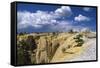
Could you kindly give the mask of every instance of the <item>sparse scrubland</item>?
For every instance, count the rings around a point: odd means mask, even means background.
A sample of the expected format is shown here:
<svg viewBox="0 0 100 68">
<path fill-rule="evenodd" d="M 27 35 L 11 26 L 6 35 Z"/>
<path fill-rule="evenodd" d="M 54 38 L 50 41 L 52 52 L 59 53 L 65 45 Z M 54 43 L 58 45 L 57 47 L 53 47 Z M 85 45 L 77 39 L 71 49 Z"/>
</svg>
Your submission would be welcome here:
<svg viewBox="0 0 100 68">
<path fill-rule="evenodd" d="M 84 52 L 85 52 L 85 49 L 91 44 L 88 44 L 88 41 L 92 39 L 95 39 L 96 38 L 96 34 L 91 32 L 86 32 L 88 33 L 82 32 L 75 32 L 71 31 L 69 32 L 60 32 L 44 33 L 38 33 L 22 34 L 18 34 L 17 37 L 17 60 L 18 58 L 17 63 L 20 64 L 31 64 L 46 63 L 64 62 L 67 62 L 80 55 Z M 96 46 L 95 44 L 94 46 Z"/>
</svg>

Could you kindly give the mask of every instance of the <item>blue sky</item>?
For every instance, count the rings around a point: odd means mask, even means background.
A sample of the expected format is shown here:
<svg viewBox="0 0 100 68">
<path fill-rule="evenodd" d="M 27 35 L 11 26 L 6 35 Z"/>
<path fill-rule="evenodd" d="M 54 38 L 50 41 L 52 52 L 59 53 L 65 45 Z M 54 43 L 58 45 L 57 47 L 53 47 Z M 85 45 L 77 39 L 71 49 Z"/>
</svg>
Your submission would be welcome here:
<svg viewBox="0 0 100 68">
<path fill-rule="evenodd" d="M 96 31 L 96 8 L 90 7 L 82 7 L 68 6 L 52 5 L 45 5 L 41 4 L 43 5 L 35 4 L 24 4 L 18 3 L 17 6 L 17 31 L 18 33 L 23 32 L 48 32 L 61 31 L 66 32 L 71 29 L 77 30 L 78 31 L 86 29 L 90 29 L 92 31 Z"/>
</svg>

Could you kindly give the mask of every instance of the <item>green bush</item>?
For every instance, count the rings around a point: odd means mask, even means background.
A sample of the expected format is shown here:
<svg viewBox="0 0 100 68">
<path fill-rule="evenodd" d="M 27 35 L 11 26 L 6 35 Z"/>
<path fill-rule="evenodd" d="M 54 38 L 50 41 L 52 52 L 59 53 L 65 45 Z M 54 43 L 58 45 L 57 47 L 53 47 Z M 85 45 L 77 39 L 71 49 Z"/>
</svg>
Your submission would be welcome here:
<svg viewBox="0 0 100 68">
<path fill-rule="evenodd" d="M 82 46 L 84 42 L 85 41 L 81 38 L 84 37 L 80 34 L 78 35 L 74 38 L 75 40 L 75 42 L 79 43 L 75 46 Z"/>
</svg>

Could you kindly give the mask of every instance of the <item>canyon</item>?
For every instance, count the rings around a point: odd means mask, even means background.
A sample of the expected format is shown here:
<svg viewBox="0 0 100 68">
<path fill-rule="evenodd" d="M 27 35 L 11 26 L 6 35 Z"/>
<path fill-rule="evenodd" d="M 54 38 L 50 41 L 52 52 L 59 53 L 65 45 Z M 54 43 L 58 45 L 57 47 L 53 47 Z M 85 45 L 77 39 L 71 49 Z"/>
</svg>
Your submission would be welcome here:
<svg viewBox="0 0 100 68">
<path fill-rule="evenodd" d="M 96 50 L 95 52 L 96 48 L 96 33 L 94 32 L 51 32 L 49 33 L 34 33 L 19 35 L 17 35 L 17 50 L 18 64 L 33 64 L 50 63 L 64 62 L 77 61 L 86 60 L 90 59 L 91 60 L 93 59 L 93 60 L 96 59 Z M 91 56 L 93 56 L 92 59 L 91 58 L 91 57 L 88 57 L 88 53 L 90 55 L 90 51 L 91 52 L 93 52 L 93 54 L 91 54 Z M 89 52 L 87 52 L 88 50 Z M 81 58 L 82 57 L 84 58 Z"/>
</svg>

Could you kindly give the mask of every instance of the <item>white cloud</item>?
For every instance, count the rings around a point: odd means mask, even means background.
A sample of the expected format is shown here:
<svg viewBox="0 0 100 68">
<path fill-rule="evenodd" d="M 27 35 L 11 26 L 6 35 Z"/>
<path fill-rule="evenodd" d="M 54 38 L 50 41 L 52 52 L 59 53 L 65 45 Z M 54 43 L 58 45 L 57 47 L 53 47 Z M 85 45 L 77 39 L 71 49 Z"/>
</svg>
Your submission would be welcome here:
<svg viewBox="0 0 100 68">
<path fill-rule="evenodd" d="M 69 22 L 60 23 L 64 21 L 60 21 L 60 22 L 56 19 L 62 18 L 60 17 L 64 17 L 64 15 L 69 16 L 72 12 L 71 13 L 71 8 L 68 6 L 62 6 L 62 7 L 57 9 L 54 11 L 49 11 L 51 12 L 46 11 L 42 11 L 38 10 L 37 11 L 33 13 L 28 11 L 18 11 L 17 13 L 18 25 L 17 23 L 18 29 L 20 29 L 29 27 L 38 28 L 36 29 L 44 27 L 44 25 L 49 25 L 52 29 L 53 27 L 52 26 L 56 24 L 57 29 L 59 25 L 61 28 L 62 26 L 62 25 L 67 23 Z"/>
<path fill-rule="evenodd" d="M 72 14 L 71 8 L 68 6 L 62 6 L 62 7 L 55 10 L 55 14 L 62 16 L 66 16 L 64 15 L 69 16 Z"/>
<path fill-rule="evenodd" d="M 25 28 L 30 25 L 31 19 L 30 20 L 31 16 L 31 13 L 29 12 L 24 11 L 26 12 L 19 12 L 17 13 L 17 17 L 18 21 L 17 19 L 18 25 L 17 23 L 18 28 Z"/>
<path fill-rule="evenodd" d="M 25 28 L 30 26 L 38 28 L 42 27 L 43 24 L 50 24 L 53 23 L 49 21 L 53 21 L 51 20 L 55 19 L 52 14 L 48 14 L 47 12 L 39 11 L 35 12 L 37 13 L 33 13 L 25 11 L 23 12 L 18 12 L 18 28 L 20 29 L 21 28 Z"/>
<path fill-rule="evenodd" d="M 68 6 L 62 6 L 62 7 L 57 9 L 54 11 L 49 11 L 51 12 L 46 11 L 42 11 L 38 10 L 37 11 L 33 13 L 28 11 L 18 11 L 17 14 L 17 18 L 18 24 L 17 25 L 18 29 L 23 29 L 24 28 L 31 27 L 36 29 L 40 29 L 46 27 L 47 27 L 48 30 L 55 31 L 67 31 L 71 29 L 74 29 L 79 31 L 81 29 L 85 27 L 79 26 L 74 26 L 72 23 L 71 25 L 72 21 L 69 21 L 62 19 L 59 18 L 64 18 L 65 15 L 66 17 L 71 15 L 72 13 L 71 8 Z M 80 14 L 78 15 L 80 16 L 75 17 L 75 21 L 80 21 L 78 22 L 83 21 L 88 21 L 89 19 L 89 18 Z M 61 20 L 58 20 L 59 19 Z"/>
<path fill-rule="evenodd" d="M 81 28 L 81 32 L 90 32 L 91 30 L 87 27 L 82 29 Z"/>
<path fill-rule="evenodd" d="M 89 21 L 91 19 L 88 17 L 84 16 L 80 14 L 74 18 L 74 20 L 79 22 L 84 21 Z"/>
<path fill-rule="evenodd" d="M 74 29 L 79 30 L 83 27 L 77 26 L 73 26 L 73 25 L 72 23 L 71 25 L 72 21 L 62 20 L 56 20 L 59 19 L 59 16 L 56 16 L 55 14 L 47 12 L 39 11 L 35 12 L 37 13 L 33 13 L 25 11 L 23 12 L 19 12 L 17 13 L 18 17 L 17 15 L 18 19 L 17 17 L 18 21 L 18 26 L 17 24 L 18 28 L 18 29 L 27 28 L 28 27 L 32 27 L 36 29 L 40 29 L 46 27 L 50 30 L 53 31 L 67 31 L 71 29 Z M 47 25 L 49 26 L 46 26 Z"/>
<path fill-rule="evenodd" d="M 71 28 L 68 28 L 73 25 L 69 24 L 72 22 L 69 21 L 57 21 L 57 23 L 51 25 L 50 28 L 51 30 L 62 31 L 67 31 Z"/>
<path fill-rule="evenodd" d="M 83 10 L 88 12 L 89 11 L 92 9 L 88 7 L 84 7 Z"/>
<path fill-rule="evenodd" d="M 59 31 L 63 32 L 68 31 L 72 29 L 78 31 L 82 31 L 80 30 L 84 28 L 84 27 L 79 25 L 75 26 L 77 25 L 74 26 L 72 23 L 71 25 L 72 21 L 56 21 L 56 23 L 48 26 L 48 28 L 52 31 Z"/>
</svg>

